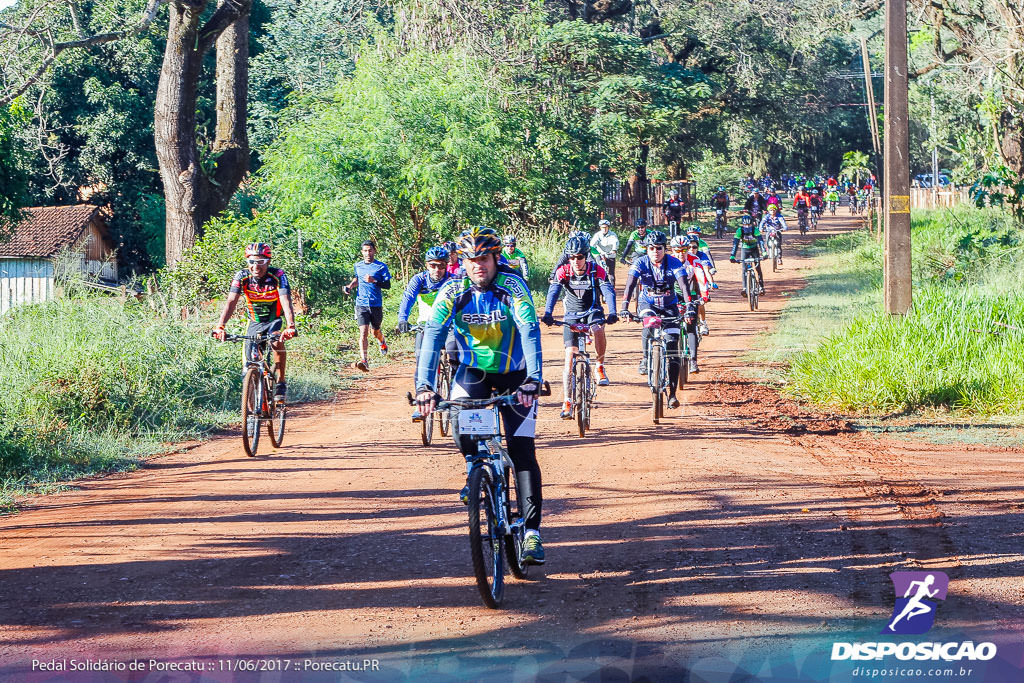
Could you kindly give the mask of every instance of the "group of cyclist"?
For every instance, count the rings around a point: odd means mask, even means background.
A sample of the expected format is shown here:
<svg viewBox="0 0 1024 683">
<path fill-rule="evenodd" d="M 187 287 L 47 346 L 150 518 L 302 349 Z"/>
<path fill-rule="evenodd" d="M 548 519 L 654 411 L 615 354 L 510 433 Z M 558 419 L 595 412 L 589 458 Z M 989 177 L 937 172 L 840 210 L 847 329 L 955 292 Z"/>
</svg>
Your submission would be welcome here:
<svg viewBox="0 0 1024 683">
<path fill-rule="evenodd" d="M 605 325 L 654 316 L 662 318 L 668 363 L 668 408 L 679 407 L 677 392 L 681 363 L 688 362 L 687 372 L 698 373 L 699 338 L 709 333 L 705 306 L 717 285 L 715 263 L 697 225 L 679 229 L 686 205 L 673 190 L 664 206 L 664 215 L 678 235 L 650 228 L 645 218 L 638 218 L 623 250 L 608 220 L 601 220 L 593 236 L 581 230 L 570 235 L 552 272 L 542 312 L 539 316 L 527 284 L 529 265 L 514 236 L 500 237 L 493 228 L 477 227 L 464 230 L 456 240 L 426 249 L 424 270 L 414 275 L 405 286 L 398 312 L 398 333 L 416 332 L 415 419 L 428 419 L 438 402 L 436 379 L 440 354 L 447 354 L 452 368 L 451 398 L 486 398 L 495 392 L 516 395 L 515 403 L 501 408 L 509 454 L 514 464 L 525 518 L 524 562 L 542 565 L 545 555 L 539 533 L 542 506 L 541 477 L 535 449 L 536 397 L 543 383 L 540 324 L 554 325 L 554 307 L 561 297 L 566 320 L 576 323 L 576 329 L 564 326 L 563 404 L 561 418 L 572 418 L 568 392 L 569 374 L 579 334 L 590 334 L 596 347 L 598 384 L 607 386 Z M 224 341 L 226 324 L 243 298 L 250 321 L 246 336 L 269 335 L 277 369 L 276 400 L 286 400 L 284 341 L 297 335 L 287 274 L 271 265 L 271 248 L 263 242 L 245 247 L 246 267 L 235 275 L 213 337 Z M 361 259 L 353 265 L 353 278 L 342 290 L 355 296 L 355 316 L 360 332 L 358 370 L 369 371 L 368 340 L 372 333 L 383 356 L 389 352 L 382 329 L 384 289 L 390 289 L 392 277 L 387 265 L 376 259 L 376 245 L 369 239 L 361 244 Z M 770 189 L 765 196 L 753 191 L 734 235 L 730 261 L 761 256 L 766 235 L 776 236 L 786 229 L 778 196 Z M 628 265 L 621 298 L 616 298 L 615 265 Z M 645 325 L 640 340 L 644 352 L 638 371 L 644 375 L 651 332 Z M 475 446 L 461 435 L 453 420 L 455 440 L 465 454 Z M 721 187 L 711 204 L 728 207 L 730 199 Z M 758 267 L 758 285 L 763 292 L 763 277 Z M 255 346 L 246 344 L 247 355 Z M 635 314 L 629 310 L 635 298 Z"/>
</svg>

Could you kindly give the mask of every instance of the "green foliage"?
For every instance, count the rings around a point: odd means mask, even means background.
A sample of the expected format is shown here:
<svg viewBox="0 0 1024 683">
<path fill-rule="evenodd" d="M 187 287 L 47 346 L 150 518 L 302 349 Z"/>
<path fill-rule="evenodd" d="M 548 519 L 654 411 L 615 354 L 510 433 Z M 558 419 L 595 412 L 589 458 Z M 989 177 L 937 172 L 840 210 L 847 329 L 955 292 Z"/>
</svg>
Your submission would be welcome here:
<svg viewBox="0 0 1024 683">
<path fill-rule="evenodd" d="M 971 187 L 971 196 L 977 207 L 983 207 L 987 205 L 1007 208 L 1019 223 L 1024 223 L 1024 178 L 1006 166 L 1000 165 L 984 175 Z"/>
<path fill-rule="evenodd" d="M 833 238 L 827 245 L 831 266 L 809 278 L 809 287 L 794 304 L 800 311 L 787 313 L 775 338 L 783 346 L 788 338 L 797 338 L 806 350 L 793 358 L 787 389 L 797 397 L 832 407 L 859 412 L 885 412 L 933 407 L 986 415 L 1022 414 L 1024 405 L 1017 387 L 1024 378 L 1019 359 L 1024 351 L 1024 299 L 1021 295 L 1021 238 L 1007 214 L 994 210 L 982 211 L 965 207 L 958 210 L 915 214 L 913 224 L 914 307 L 908 316 L 890 316 L 881 311 L 881 246 L 866 236 Z"/>
<path fill-rule="evenodd" d="M 871 175 L 870 159 L 867 153 L 857 151 L 848 151 L 843 154 L 843 162 L 839 172 L 848 177 L 854 177 L 857 185 L 860 186 L 860 178 Z"/>
<path fill-rule="evenodd" d="M 709 150 L 704 150 L 702 158 L 691 165 L 692 174 L 697 180 L 697 198 L 706 202 L 716 193 L 718 187 L 725 187 L 731 197 L 740 197 L 744 195 L 740 187 L 740 180 L 744 175 L 743 170 L 731 163 L 727 162 L 724 156 L 716 154 Z"/>
<path fill-rule="evenodd" d="M 29 115 L 18 100 L 9 107 L 5 108 L 0 107 L 0 219 L 20 220 L 20 211 L 28 202 L 28 187 L 26 169 L 26 155 L 19 139 L 18 133 L 27 123 Z"/>
</svg>

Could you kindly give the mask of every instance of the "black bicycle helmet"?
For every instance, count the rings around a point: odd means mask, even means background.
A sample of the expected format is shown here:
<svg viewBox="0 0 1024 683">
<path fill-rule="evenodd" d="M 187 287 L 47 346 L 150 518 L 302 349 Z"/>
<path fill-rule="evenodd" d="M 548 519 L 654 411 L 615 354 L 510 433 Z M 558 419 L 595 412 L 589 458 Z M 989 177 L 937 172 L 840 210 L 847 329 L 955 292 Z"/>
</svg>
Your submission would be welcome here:
<svg viewBox="0 0 1024 683">
<path fill-rule="evenodd" d="M 645 227 L 647 226 L 647 222 L 646 218 L 640 217 L 642 218 L 637 218 L 635 222 L 635 226 L 639 228 L 641 227 Z"/>
<path fill-rule="evenodd" d="M 580 254 L 588 255 L 590 252 L 590 245 L 589 241 L 586 237 L 578 236 L 574 236 L 567 241 L 563 252 L 568 256 Z"/>
<path fill-rule="evenodd" d="M 664 232 L 655 230 L 648 233 L 648 235 L 645 241 L 645 246 L 658 246 L 667 247 L 668 241 L 667 235 Z"/>
<path fill-rule="evenodd" d="M 491 227 L 479 226 L 463 230 L 458 239 L 458 253 L 460 257 L 472 259 L 488 254 L 498 254 L 502 248 L 502 243 L 496 231 Z"/>
</svg>

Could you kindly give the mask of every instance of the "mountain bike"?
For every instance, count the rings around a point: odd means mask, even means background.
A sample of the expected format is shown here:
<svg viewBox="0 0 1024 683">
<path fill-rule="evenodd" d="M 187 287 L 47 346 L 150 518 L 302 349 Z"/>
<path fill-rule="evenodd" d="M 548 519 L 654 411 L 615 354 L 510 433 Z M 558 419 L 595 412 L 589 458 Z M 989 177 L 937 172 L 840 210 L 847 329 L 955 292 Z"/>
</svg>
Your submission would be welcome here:
<svg viewBox="0 0 1024 683">
<path fill-rule="evenodd" d="M 747 258 L 742 260 L 743 274 L 743 281 L 751 311 L 756 311 L 758 308 L 758 291 L 759 287 L 756 272 L 756 265 L 763 259 L 757 258 Z"/>
<path fill-rule="evenodd" d="M 715 234 L 717 239 L 721 239 L 725 233 L 727 222 L 727 213 L 725 208 L 716 208 L 715 227 Z"/>
<path fill-rule="evenodd" d="M 671 238 L 677 236 L 679 230 L 679 226 L 678 221 L 673 220 L 668 222 L 669 236 Z"/>
<path fill-rule="evenodd" d="M 812 207 L 810 214 L 810 228 L 816 230 L 817 228 L 821 211 L 818 207 Z"/>
<path fill-rule="evenodd" d="M 807 234 L 808 228 L 808 219 L 807 210 L 805 209 L 802 210 L 798 209 L 797 214 L 798 226 L 799 230 L 802 235 Z"/>
<path fill-rule="evenodd" d="M 590 421 L 593 404 L 596 393 L 596 384 L 590 358 L 586 348 L 591 332 L 590 324 L 579 322 L 572 322 L 555 320 L 555 324 L 562 326 L 569 326 L 571 331 L 576 335 L 577 346 L 574 355 L 573 364 L 569 379 L 569 384 L 566 398 L 571 401 L 574 416 L 580 437 L 584 437 L 586 430 L 590 428 Z"/>
<path fill-rule="evenodd" d="M 432 442 L 434 423 L 436 422 L 442 436 L 448 437 L 450 433 L 450 415 L 448 411 L 441 411 L 437 410 L 431 417 L 418 420 L 421 426 L 421 441 L 424 446 L 430 446 Z M 442 348 L 440 352 L 435 385 L 437 393 L 446 400 L 450 395 L 453 371 L 450 359 L 447 352 Z M 421 333 L 425 326 L 420 324 L 410 328 L 416 332 Z"/>
<path fill-rule="evenodd" d="M 774 230 L 767 235 L 767 245 L 770 258 L 772 262 L 772 268 L 773 272 L 777 272 L 781 256 L 781 238 L 778 231 Z"/>
<path fill-rule="evenodd" d="M 682 319 L 678 316 L 671 317 L 654 315 L 653 311 L 648 310 L 643 312 L 639 316 L 631 315 L 629 320 L 642 322 L 644 328 L 650 330 L 651 334 L 645 354 L 645 360 L 647 371 L 648 386 L 651 390 L 652 407 L 651 411 L 653 424 L 659 424 L 660 418 L 664 417 L 664 404 L 669 391 L 668 362 L 668 354 L 665 328 L 674 325 L 678 326 Z M 680 386 L 684 383 L 681 367 L 680 376 Z"/>
<path fill-rule="evenodd" d="M 258 335 L 226 335 L 225 340 L 247 342 L 245 353 L 245 367 L 242 386 L 242 438 L 244 451 L 250 457 L 254 457 L 257 453 L 262 425 L 266 424 L 269 437 L 274 448 L 280 447 L 283 441 L 286 415 L 284 402 L 276 400 L 275 393 L 277 378 L 277 371 L 270 344 L 281 336 L 279 332 Z"/>
<path fill-rule="evenodd" d="M 838 202 L 835 200 L 828 200 L 830 215 L 834 217 L 836 213 L 837 205 Z"/>
<path fill-rule="evenodd" d="M 857 214 L 858 210 L 857 203 L 857 199 L 854 195 L 849 195 L 849 202 L 850 214 L 853 215 Z"/>
<path fill-rule="evenodd" d="M 471 438 L 477 446 L 476 452 L 465 456 L 467 467 L 468 515 L 471 559 L 478 589 L 485 605 L 496 610 L 503 602 L 506 561 L 514 577 L 522 579 L 527 577 L 528 565 L 522 561 L 525 531 L 522 502 L 519 498 L 515 469 L 503 438 L 500 407 L 515 405 L 515 393 L 482 399 L 460 399 L 442 400 L 437 405 L 437 410 L 454 410 L 460 435 Z M 546 382 L 538 395 L 550 396 L 550 388 Z M 409 394 L 410 404 L 415 399 Z"/>
</svg>

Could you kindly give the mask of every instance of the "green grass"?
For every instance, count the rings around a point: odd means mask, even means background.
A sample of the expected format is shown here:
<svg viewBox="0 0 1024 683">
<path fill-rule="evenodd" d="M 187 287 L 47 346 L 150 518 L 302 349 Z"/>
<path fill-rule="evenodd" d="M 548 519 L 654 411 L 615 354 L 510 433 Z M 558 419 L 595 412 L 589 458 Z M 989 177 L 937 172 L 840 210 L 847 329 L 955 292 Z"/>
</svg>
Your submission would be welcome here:
<svg viewBox="0 0 1024 683">
<path fill-rule="evenodd" d="M 4 368 L 5 390 L 0 396 L 0 509 L 10 510 L 17 496 L 95 472 L 125 471 L 138 467 L 142 457 L 167 450 L 167 444 L 202 437 L 239 419 L 240 351 L 238 344 L 216 344 L 209 338 L 210 320 L 184 322 L 159 316 L 143 304 L 118 302 L 97 297 L 79 296 L 19 308 L 6 315 L 0 328 L 0 363 Z M 307 324 L 304 335 L 289 343 L 289 397 L 294 403 L 332 396 L 343 380 L 338 371 L 343 350 L 338 348 L 334 321 L 325 319 Z"/>
<path fill-rule="evenodd" d="M 914 308 L 907 316 L 887 316 L 881 309 L 881 248 L 865 233 L 833 237 L 812 247 L 821 265 L 808 278 L 808 287 L 785 309 L 776 331 L 770 335 L 757 359 L 770 362 L 789 361 L 785 390 L 796 398 L 827 407 L 855 413 L 871 414 L 941 409 L 963 417 L 1024 415 L 1024 396 L 1018 389 L 1024 379 L 1024 302 L 1020 264 L 1024 253 L 1017 230 L 1004 213 L 963 207 L 955 211 L 922 212 L 913 219 Z M 1014 331 L 999 324 L 1021 328 Z"/>
</svg>

